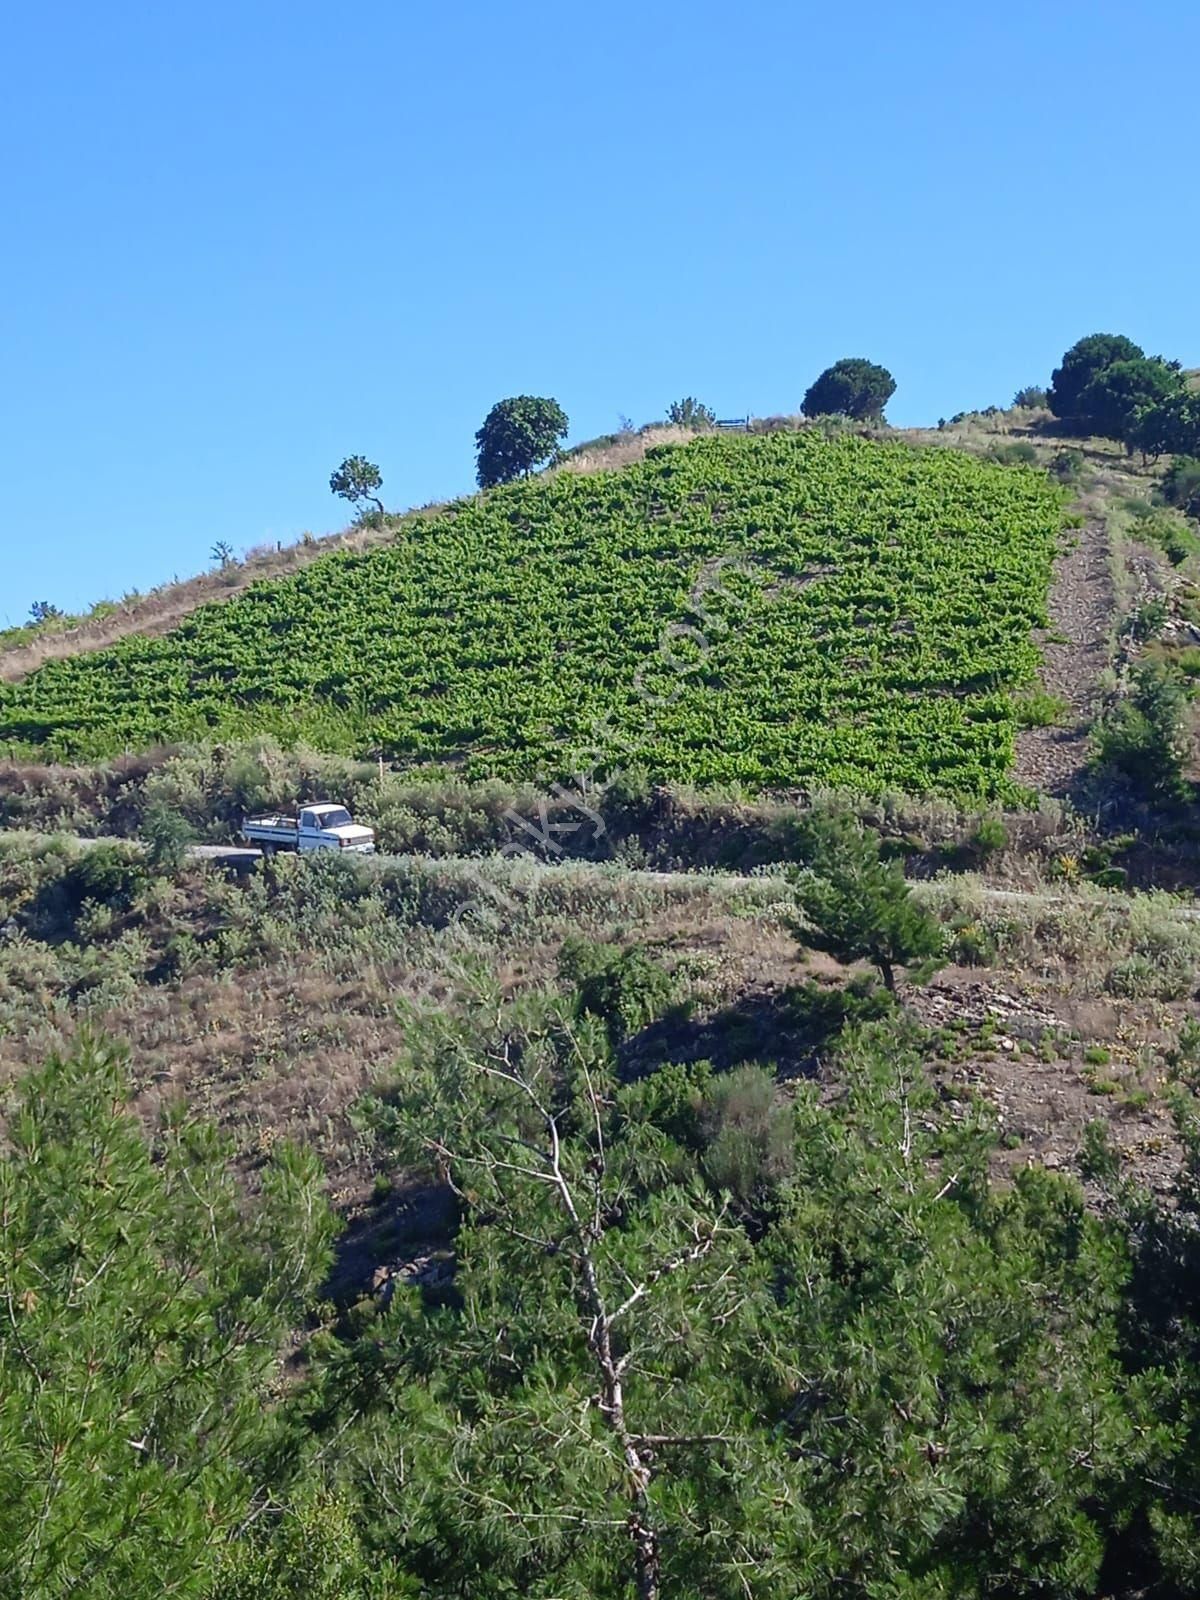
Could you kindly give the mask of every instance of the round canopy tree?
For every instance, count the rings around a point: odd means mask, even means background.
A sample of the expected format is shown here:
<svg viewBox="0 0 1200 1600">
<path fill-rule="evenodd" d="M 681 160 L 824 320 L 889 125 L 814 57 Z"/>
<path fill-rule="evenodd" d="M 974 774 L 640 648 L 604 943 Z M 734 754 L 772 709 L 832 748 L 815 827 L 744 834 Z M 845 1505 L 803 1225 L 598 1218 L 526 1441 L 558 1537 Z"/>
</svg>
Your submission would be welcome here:
<svg viewBox="0 0 1200 1600">
<path fill-rule="evenodd" d="M 501 400 L 494 405 L 475 436 L 477 448 L 477 482 L 485 489 L 514 480 L 550 458 L 568 429 L 568 419 L 555 399 L 524 395 Z"/>
<path fill-rule="evenodd" d="M 886 404 L 895 391 L 896 382 L 888 370 L 862 358 L 844 358 L 822 372 L 806 393 L 802 405 L 803 414 L 810 418 L 822 415 L 842 414 L 861 421 L 881 421 Z"/>
<path fill-rule="evenodd" d="M 1051 411 L 1061 420 L 1076 421 L 1080 416 L 1080 399 L 1084 392 L 1099 374 L 1115 363 L 1144 358 L 1143 349 L 1125 336 L 1108 334 L 1095 334 L 1082 339 L 1065 352 L 1061 365 L 1054 370 L 1048 400 Z"/>
<path fill-rule="evenodd" d="M 1167 453 L 1183 456 L 1194 456 L 1200 452 L 1200 394 L 1181 388 L 1162 401 L 1141 412 L 1128 438 L 1130 444 L 1155 459 Z"/>
<path fill-rule="evenodd" d="M 1139 416 L 1182 392 L 1182 380 L 1178 370 L 1162 360 L 1142 357 L 1118 361 L 1104 368 L 1088 385 L 1078 399 L 1077 414 L 1090 431 L 1105 437 L 1132 442 Z"/>
</svg>

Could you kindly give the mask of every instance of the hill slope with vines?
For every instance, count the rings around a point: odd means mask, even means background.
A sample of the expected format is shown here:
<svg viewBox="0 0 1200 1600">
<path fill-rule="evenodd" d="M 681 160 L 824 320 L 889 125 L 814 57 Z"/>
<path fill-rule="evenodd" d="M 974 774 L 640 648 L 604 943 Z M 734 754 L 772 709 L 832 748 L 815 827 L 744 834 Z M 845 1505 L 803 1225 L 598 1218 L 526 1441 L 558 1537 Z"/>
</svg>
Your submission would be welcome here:
<svg viewBox="0 0 1200 1600">
<path fill-rule="evenodd" d="M 764 788 L 811 785 L 1000 797 L 1009 792 L 1018 690 L 1038 668 L 1030 631 L 1043 620 L 1062 497 L 1040 474 L 891 442 L 792 433 L 660 447 L 624 471 L 526 481 L 407 525 L 400 540 L 364 554 L 336 553 L 220 605 L 203 607 L 165 638 L 129 638 L 106 650 L 48 663 L 20 684 L 0 686 L 0 741 L 9 755 L 96 756 L 191 738 L 266 733 L 331 751 L 463 764 L 469 773 L 551 779 L 594 767 L 636 769 L 655 779 Z"/>
</svg>

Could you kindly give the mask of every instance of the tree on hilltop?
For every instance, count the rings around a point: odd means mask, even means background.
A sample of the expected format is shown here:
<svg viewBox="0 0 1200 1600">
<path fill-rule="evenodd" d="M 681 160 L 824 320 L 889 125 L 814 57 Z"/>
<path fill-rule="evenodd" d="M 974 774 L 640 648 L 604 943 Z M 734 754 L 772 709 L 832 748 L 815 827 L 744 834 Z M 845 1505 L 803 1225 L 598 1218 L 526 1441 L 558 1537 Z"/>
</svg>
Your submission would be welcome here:
<svg viewBox="0 0 1200 1600">
<path fill-rule="evenodd" d="M 1161 455 L 1192 456 L 1200 453 L 1200 393 L 1181 388 L 1164 400 L 1141 411 L 1127 441 L 1146 456 L 1156 459 Z"/>
<path fill-rule="evenodd" d="M 481 488 L 491 488 L 525 475 L 552 457 L 568 429 L 568 418 L 554 398 L 523 395 L 502 400 L 493 406 L 475 436 L 477 448 L 477 480 Z"/>
<path fill-rule="evenodd" d="M 1103 370 L 1117 362 L 1141 359 L 1145 354 L 1143 349 L 1123 335 L 1095 334 L 1081 339 L 1065 352 L 1060 366 L 1054 370 L 1048 400 L 1052 413 L 1062 421 L 1076 421 L 1080 416 L 1079 403 L 1084 391 Z"/>
<path fill-rule="evenodd" d="M 1103 369 L 1088 385 L 1079 397 L 1078 412 L 1081 420 L 1096 434 L 1132 444 L 1139 419 L 1146 412 L 1162 404 L 1183 390 L 1179 369 L 1158 358 L 1140 357 L 1115 362 Z"/>
<path fill-rule="evenodd" d="M 381 515 L 385 509 L 377 494 L 382 486 L 382 477 L 378 466 L 360 455 L 353 455 L 345 459 L 331 476 L 330 485 L 332 493 L 353 503 L 358 508 L 363 501 L 370 501 Z"/>
<path fill-rule="evenodd" d="M 882 421 L 884 408 L 895 391 L 896 382 L 888 370 L 862 358 L 845 358 L 823 371 L 807 391 L 802 402 L 802 412 L 807 417 L 840 414 L 862 421 L 877 422 Z"/>
<path fill-rule="evenodd" d="M 689 396 L 670 404 L 667 413 L 667 421 L 673 425 L 698 431 L 710 428 L 716 423 L 716 413 L 693 397 Z"/>
</svg>

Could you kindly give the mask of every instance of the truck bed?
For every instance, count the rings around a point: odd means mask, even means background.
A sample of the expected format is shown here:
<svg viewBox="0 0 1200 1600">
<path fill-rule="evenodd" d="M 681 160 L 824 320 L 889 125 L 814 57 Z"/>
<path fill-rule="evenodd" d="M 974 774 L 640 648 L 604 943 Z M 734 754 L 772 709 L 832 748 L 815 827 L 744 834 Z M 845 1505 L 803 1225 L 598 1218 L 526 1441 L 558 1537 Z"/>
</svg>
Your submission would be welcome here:
<svg viewBox="0 0 1200 1600">
<path fill-rule="evenodd" d="M 298 818 L 281 815 L 270 815 L 246 819 L 242 826 L 243 835 L 248 837 L 258 833 L 297 835 L 299 831 Z"/>
</svg>

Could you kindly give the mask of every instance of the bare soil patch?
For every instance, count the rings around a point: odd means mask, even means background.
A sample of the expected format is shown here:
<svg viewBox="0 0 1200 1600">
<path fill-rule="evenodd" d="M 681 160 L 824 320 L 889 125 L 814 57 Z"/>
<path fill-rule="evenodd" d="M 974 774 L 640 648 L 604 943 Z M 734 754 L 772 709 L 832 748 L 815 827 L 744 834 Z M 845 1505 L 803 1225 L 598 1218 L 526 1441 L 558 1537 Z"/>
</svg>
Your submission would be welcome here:
<svg viewBox="0 0 1200 1600">
<path fill-rule="evenodd" d="M 1063 725 L 1024 729 L 1017 736 L 1015 774 L 1020 783 L 1060 798 L 1073 792 L 1089 756 L 1089 732 L 1094 713 L 1100 676 L 1108 661 L 1108 641 L 1115 603 L 1107 533 L 1103 519 L 1093 518 L 1081 529 L 1068 531 L 1056 563 L 1048 606 L 1049 626 L 1037 640 L 1045 658 L 1042 679 L 1045 690 L 1065 701 L 1068 709 Z"/>
</svg>

